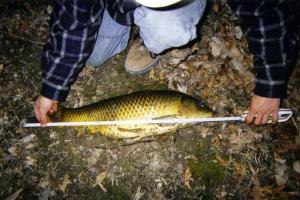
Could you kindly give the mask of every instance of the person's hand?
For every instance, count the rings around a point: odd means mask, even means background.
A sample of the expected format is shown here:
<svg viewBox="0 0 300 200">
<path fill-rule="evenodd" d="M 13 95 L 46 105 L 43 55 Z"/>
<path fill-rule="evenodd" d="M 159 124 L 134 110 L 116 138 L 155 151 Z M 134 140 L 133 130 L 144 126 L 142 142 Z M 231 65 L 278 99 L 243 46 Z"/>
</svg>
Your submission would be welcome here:
<svg viewBox="0 0 300 200">
<path fill-rule="evenodd" d="M 249 112 L 245 120 L 246 124 L 250 124 L 250 123 L 254 122 L 255 125 L 262 125 L 266 124 L 268 120 L 270 115 L 272 115 L 272 121 L 273 123 L 277 123 L 278 119 L 278 114 L 280 103 L 280 98 L 273 98 L 263 97 L 255 95 L 252 99 L 251 102 L 249 109 L 248 108 Z"/>
<path fill-rule="evenodd" d="M 48 121 L 48 114 L 52 114 L 53 112 L 57 111 L 58 106 L 59 102 L 54 100 L 52 100 L 42 96 L 39 96 L 35 102 L 34 103 L 34 109 L 35 115 L 38 121 L 40 122 L 42 127 L 45 127 Z"/>
</svg>

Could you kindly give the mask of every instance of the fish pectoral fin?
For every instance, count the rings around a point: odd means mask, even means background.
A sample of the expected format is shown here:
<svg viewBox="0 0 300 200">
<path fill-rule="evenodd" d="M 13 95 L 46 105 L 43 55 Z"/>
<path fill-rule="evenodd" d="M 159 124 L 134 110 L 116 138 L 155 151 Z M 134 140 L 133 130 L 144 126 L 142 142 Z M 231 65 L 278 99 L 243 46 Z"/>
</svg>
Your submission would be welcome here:
<svg viewBox="0 0 300 200">
<path fill-rule="evenodd" d="M 178 118 L 178 115 L 164 115 L 166 116 L 161 116 L 153 118 L 151 119 L 154 120 L 167 119 L 171 119 Z"/>
<path fill-rule="evenodd" d="M 179 118 L 178 115 L 164 115 L 166 116 L 162 116 L 154 118 L 153 119 L 153 120 L 157 120 L 170 119 L 175 119 Z M 161 124 L 158 126 L 163 127 L 170 126 L 170 124 Z"/>
</svg>

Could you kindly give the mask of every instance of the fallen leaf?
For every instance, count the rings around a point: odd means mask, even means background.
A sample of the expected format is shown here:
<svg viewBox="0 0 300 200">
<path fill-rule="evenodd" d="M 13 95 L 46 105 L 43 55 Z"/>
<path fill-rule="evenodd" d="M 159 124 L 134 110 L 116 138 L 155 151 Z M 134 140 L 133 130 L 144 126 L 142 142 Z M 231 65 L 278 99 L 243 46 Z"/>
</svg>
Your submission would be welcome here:
<svg viewBox="0 0 300 200">
<path fill-rule="evenodd" d="M 300 148 L 300 136 L 296 136 L 295 138 L 295 142 L 296 146 Z"/>
<path fill-rule="evenodd" d="M 221 54 L 222 49 L 223 51 L 224 45 L 220 39 L 216 37 L 212 37 L 211 40 L 210 44 L 211 50 L 212 55 L 215 57 L 219 57 Z"/>
<path fill-rule="evenodd" d="M 29 156 L 26 156 L 26 160 L 24 162 L 27 167 L 36 165 L 37 160 Z"/>
<path fill-rule="evenodd" d="M 10 146 L 12 147 L 8 148 L 8 152 L 14 156 L 16 156 L 14 157 L 18 156 L 19 152 L 18 154 L 18 148 L 15 146 Z"/>
<path fill-rule="evenodd" d="M 23 189 L 20 189 L 16 191 L 16 192 L 9 196 L 4 199 L 6 200 L 13 200 L 17 199 L 20 193 L 21 193 Z"/>
<path fill-rule="evenodd" d="M 243 35 L 243 33 L 240 26 L 235 26 L 237 27 L 234 27 L 235 36 L 237 39 L 241 39 Z"/>
<path fill-rule="evenodd" d="M 180 49 L 175 49 L 169 52 L 170 56 L 183 60 L 187 57 L 192 53 L 190 48 L 185 48 L 187 49 L 182 49 L 178 50 Z"/>
<path fill-rule="evenodd" d="M 276 181 L 279 187 L 280 186 L 281 186 L 286 184 L 288 180 L 288 176 L 286 175 L 275 175 Z"/>
<path fill-rule="evenodd" d="M 177 85 L 177 89 L 179 92 L 186 93 L 187 91 L 187 87 L 183 85 Z"/>
<path fill-rule="evenodd" d="M 103 150 L 99 149 L 94 149 L 89 157 L 88 162 L 88 167 L 90 167 L 94 166 L 97 162 L 98 160 L 99 162 L 99 157 L 101 154 Z"/>
<path fill-rule="evenodd" d="M 3 69 L 3 64 L 0 64 L 0 75 L 2 73 Z"/>
<path fill-rule="evenodd" d="M 288 179 L 287 169 L 286 160 L 282 159 L 274 159 L 276 160 L 275 169 L 275 175 L 276 181 L 278 186 L 282 186 L 282 185 L 286 184 L 286 183 Z"/>
<path fill-rule="evenodd" d="M 132 200 L 140 200 L 144 194 L 145 193 L 141 192 L 141 186 L 138 186 L 137 190 L 134 196 L 134 199 Z"/>
<path fill-rule="evenodd" d="M 184 185 L 189 189 L 191 189 L 190 182 L 192 180 L 192 176 L 189 166 L 187 166 L 184 171 L 183 177 Z"/>
<path fill-rule="evenodd" d="M 255 132 L 251 130 L 248 130 L 246 134 L 242 133 L 240 133 L 232 134 L 230 137 L 230 143 L 233 144 L 231 148 L 230 147 L 230 151 L 234 152 L 239 151 L 246 145 L 251 143 L 255 141 L 259 141 L 263 136 L 264 135 Z"/>
<path fill-rule="evenodd" d="M 297 162 L 294 162 L 293 167 L 294 171 L 295 171 L 300 174 L 300 162 L 299 161 L 295 161 Z"/>
<path fill-rule="evenodd" d="M 242 164 L 238 162 L 233 159 L 232 160 L 231 162 L 233 166 L 232 169 L 233 167 L 233 175 L 238 178 L 240 178 L 238 177 L 242 178 L 246 175 L 247 171 L 245 166 Z"/>
<path fill-rule="evenodd" d="M 59 186 L 59 189 L 65 193 L 65 191 L 68 185 L 71 183 L 69 175 L 65 175 L 63 181 Z"/>
<path fill-rule="evenodd" d="M 226 168 L 228 165 L 228 163 L 231 161 L 227 161 L 225 160 L 217 153 L 215 157 L 219 164 Z"/>
<path fill-rule="evenodd" d="M 220 7 L 219 3 L 215 2 L 214 3 L 212 7 L 213 11 L 216 13 L 218 13 L 220 8 Z"/>
<path fill-rule="evenodd" d="M 30 135 L 24 137 L 19 141 L 22 143 L 27 143 L 32 141 L 35 137 L 35 135 L 34 134 L 30 134 Z"/>
<path fill-rule="evenodd" d="M 272 186 L 268 186 L 258 187 L 255 186 L 252 192 L 252 195 L 255 195 L 253 199 L 256 200 L 266 200 L 267 198 L 267 194 L 272 194 Z"/>
<path fill-rule="evenodd" d="M 101 189 L 105 192 L 107 192 L 107 189 L 104 187 L 103 182 L 106 177 L 108 173 L 109 172 L 105 171 L 97 175 L 96 180 L 93 186 L 94 187 L 98 185 L 99 185 Z"/>
</svg>

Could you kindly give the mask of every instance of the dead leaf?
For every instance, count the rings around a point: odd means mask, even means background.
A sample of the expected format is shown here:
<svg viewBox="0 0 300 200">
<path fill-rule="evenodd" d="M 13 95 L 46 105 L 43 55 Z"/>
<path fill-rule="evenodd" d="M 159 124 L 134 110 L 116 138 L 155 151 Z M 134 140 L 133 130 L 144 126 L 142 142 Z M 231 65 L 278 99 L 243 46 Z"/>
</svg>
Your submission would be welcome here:
<svg viewBox="0 0 300 200">
<path fill-rule="evenodd" d="M 177 58 L 183 60 L 187 57 L 193 52 L 190 51 L 193 51 L 189 48 L 185 48 L 187 49 L 182 49 L 178 50 L 180 49 L 175 49 L 169 52 L 170 56 L 175 57 L 173 58 Z"/>
<path fill-rule="evenodd" d="M 8 152 L 14 156 L 17 157 L 19 153 L 18 150 L 17 146 L 10 146 L 12 147 L 8 148 Z"/>
<path fill-rule="evenodd" d="M 242 38 L 243 34 L 243 33 L 240 26 L 236 26 L 235 28 L 234 26 L 235 37 L 240 40 Z"/>
<path fill-rule="evenodd" d="M 281 176 L 283 175 L 275 175 L 276 181 L 279 187 L 280 186 L 285 185 L 286 184 L 288 180 L 288 176 L 286 175 Z"/>
<path fill-rule="evenodd" d="M 253 199 L 258 200 L 264 200 L 268 199 L 267 196 L 267 194 L 272 194 L 272 186 L 268 186 L 258 187 L 255 186 L 252 192 Z"/>
<path fill-rule="evenodd" d="M 137 190 L 134 196 L 134 199 L 132 200 L 140 200 L 144 194 L 145 193 L 141 192 L 141 186 L 138 186 Z"/>
<path fill-rule="evenodd" d="M 37 160 L 29 156 L 26 156 L 26 160 L 24 162 L 27 167 L 33 166 L 36 165 Z"/>
<path fill-rule="evenodd" d="M 214 3 L 212 7 L 213 11 L 216 13 L 218 13 L 220 8 L 220 7 L 219 3 L 215 2 Z"/>
<path fill-rule="evenodd" d="M 212 37 L 211 40 L 210 44 L 211 50 L 212 55 L 215 57 L 219 57 L 221 55 L 221 51 L 223 50 L 225 46 L 224 45 L 220 39 L 216 37 Z"/>
<path fill-rule="evenodd" d="M 217 153 L 215 157 L 219 164 L 222 166 L 226 168 L 228 165 L 229 161 L 224 160 L 221 156 Z"/>
<path fill-rule="evenodd" d="M 106 177 L 108 173 L 107 171 L 105 171 L 101 172 L 101 173 L 97 175 L 96 180 L 93 186 L 94 187 L 98 185 L 99 185 L 101 189 L 105 192 L 107 192 L 107 189 L 104 187 L 103 182 Z"/>
<path fill-rule="evenodd" d="M 65 191 L 68 185 L 71 183 L 69 175 L 65 175 L 63 181 L 59 186 L 59 189 L 65 193 Z"/>
<path fill-rule="evenodd" d="M 286 183 L 288 179 L 287 169 L 286 160 L 282 159 L 274 159 L 276 160 L 275 169 L 275 175 L 276 181 L 278 186 L 282 186 L 282 185 L 286 184 Z"/>
<path fill-rule="evenodd" d="M 239 48 L 238 48 L 234 45 L 228 52 L 229 57 L 233 57 L 231 58 L 238 60 L 236 61 L 242 62 L 244 59 L 244 57 Z"/>
<path fill-rule="evenodd" d="M 94 149 L 91 154 L 88 160 L 88 167 L 91 167 L 95 165 L 99 159 L 100 156 L 103 151 L 102 149 Z"/>
<path fill-rule="evenodd" d="M 246 145 L 251 143 L 255 141 L 259 141 L 263 136 L 264 135 L 255 132 L 251 130 L 248 130 L 246 134 L 242 133 L 240 133 L 232 134 L 230 137 L 230 143 L 234 145 L 230 148 L 230 151 L 234 152 L 239 151 Z"/>
<path fill-rule="evenodd" d="M 296 136 L 295 139 L 295 143 L 298 148 L 300 148 L 300 136 Z"/>
<path fill-rule="evenodd" d="M 247 172 L 246 167 L 242 164 L 238 162 L 233 159 L 231 162 L 232 162 L 233 168 L 233 173 L 235 177 L 241 177 L 241 178 L 245 176 Z"/>
<path fill-rule="evenodd" d="M 6 200 L 13 200 L 17 199 L 20 193 L 21 193 L 23 189 L 20 189 L 16 191 L 16 192 L 9 196 L 4 199 Z"/>
<path fill-rule="evenodd" d="M 34 134 L 30 134 L 30 135 L 24 137 L 19 141 L 24 144 L 31 142 L 35 137 L 35 135 Z"/>
<path fill-rule="evenodd" d="M 295 161 L 297 162 L 294 162 L 293 167 L 294 171 L 295 171 L 300 174 L 300 162 L 299 161 Z"/>
<path fill-rule="evenodd" d="M 184 171 L 183 177 L 184 183 L 185 186 L 189 189 L 191 189 L 190 182 L 192 180 L 192 176 L 189 166 L 187 166 Z"/>
<path fill-rule="evenodd" d="M 177 89 L 179 92 L 186 93 L 187 93 L 187 86 L 183 85 L 179 85 L 178 83 L 177 88 Z"/>
<path fill-rule="evenodd" d="M 3 64 L 0 64 L 0 76 L 2 72 L 4 67 L 3 68 Z"/>
</svg>

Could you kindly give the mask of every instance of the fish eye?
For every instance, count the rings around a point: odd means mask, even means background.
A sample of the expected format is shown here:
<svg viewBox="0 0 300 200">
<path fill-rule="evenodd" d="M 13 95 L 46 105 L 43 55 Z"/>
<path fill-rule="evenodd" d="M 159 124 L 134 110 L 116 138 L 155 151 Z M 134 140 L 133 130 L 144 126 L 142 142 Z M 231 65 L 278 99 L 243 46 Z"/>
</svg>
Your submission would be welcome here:
<svg viewBox="0 0 300 200">
<path fill-rule="evenodd" d="M 202 101 L 198 100 L 196 100 L 196 103 L 197 107 L 206 108 L 206 106 Z"/>
</svg>

